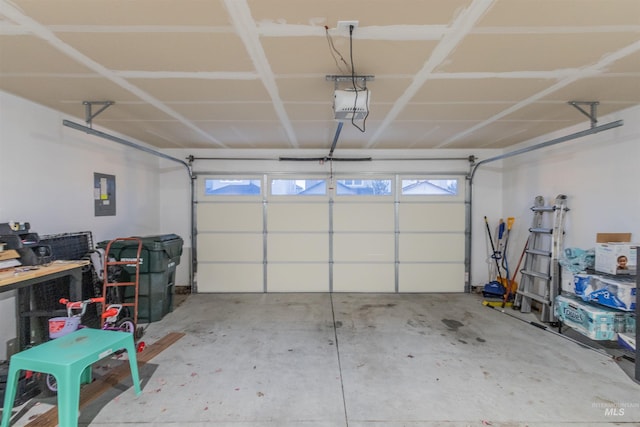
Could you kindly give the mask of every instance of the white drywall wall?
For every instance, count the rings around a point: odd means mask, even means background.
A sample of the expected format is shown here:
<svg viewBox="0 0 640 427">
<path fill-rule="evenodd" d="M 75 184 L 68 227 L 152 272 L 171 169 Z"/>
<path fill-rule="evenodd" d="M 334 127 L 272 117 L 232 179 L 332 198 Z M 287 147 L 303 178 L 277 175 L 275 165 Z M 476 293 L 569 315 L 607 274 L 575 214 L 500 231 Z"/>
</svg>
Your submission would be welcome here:
<svg viewBox="0 0 640 427">
<path fill-rule="evenodd" d="M 135 234 L 142 235 L 159 232 L 158 173 L 158 158 L 63 126 L 62 119 L 71 119 L 63 114 L 5 93 L 0 93 L 0 150 L 2 157 L 0 172 L 0 222 L 14 220 L 31 222 L 32 230 L 40 234 L 50 234 L 81 231 L 91 231 L 95 242 Z M 94 172 L 116 175 L 116 216 L 94 217 L 94 195 L 93 188 Z"/>
<path fill-rule="evenodd" d="M 639 184 L 640 146 L 640 106 L 609 115 L 599 118 L 599 125 L 622 119 L 624 126 L 513 157 L 504 160 L 502 202 L 504 216 L 516 216 L 513 258 L 517 258 L 524 245 L 532 218 L 530 208 L 536 195 L 543 195 L 549 204 L 559 193 L 568 196 L 568 208 L 564 248 L 575 247 L 585 249 L 594 248 L 597 232 L 631 232 L 633 241 L 640 241 L 640 188 Z M 528 142 L 516 148 L 534 145 L 590 128 L 586 119 L 584 124 L 560 131 Z"/>
<path fill-rule="evenodd" d="M 13 220 L 30 222 L 33 231 L 41 235 L 83 231 L 91 231 L 95 243 L 117 237 L 158 234 L 162 232 L 159 219 L 159 197 L 158 158 L 63 126 L 62 120 L 71 118 L 53 110 L 0 91 L 0 223 Z M 93 172 L 116 175 L 116 216 L 94 217 Z M 5 342 L 15 336 L 14 298 L 4 295 L 0 300 L 0 359 L 5 358 Z M 83 106 L 78 104 L 78 109 L 83 111 Z"/>
</svg>

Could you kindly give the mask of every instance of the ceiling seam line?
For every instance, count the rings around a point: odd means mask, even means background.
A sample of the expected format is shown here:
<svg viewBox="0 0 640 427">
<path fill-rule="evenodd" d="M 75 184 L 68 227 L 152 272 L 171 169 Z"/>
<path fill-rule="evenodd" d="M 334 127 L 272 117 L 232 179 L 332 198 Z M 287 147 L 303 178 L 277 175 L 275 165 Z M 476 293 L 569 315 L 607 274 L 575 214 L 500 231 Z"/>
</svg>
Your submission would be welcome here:
<svg viewBox="0 0 640 427">
<path fill-rule="evenodd" d="M 156 71 L 126 70 L 111 71 L 114 75 L 125 78 L 174 79 L 184 78 L 210 80 L 260 80 L 258 73 L 239 71 L 211 72 Z M 480 79 L 558 79 L 577 73 L 581 69 L 573 68 L 548 71 L 521 71 L 499 72 L 443 72 L 433 73 L 429 76 L 429 80 Z M 34 77 L 51 77 L 96 78 L 104 76 L 98 76 L 94 73 L 71 73 L 37 72 L 20 73 L 12 72 L 0 72 L 0 77 L 17 77 L 21 76 Z M 280 74 L 277 78 L 295 78 L 312 79 L 325 78 L 326 74 Z M 621 77 L 635 77 L 640 76 L 640 72 L 614 72 L 598 76 L 602 78 Z M 379 79 L 409 79 L 410 75 L 383 75 L 375 76 Z M 287 101 L 291 102 L 301 102 L 299 101 Z"/>
<path fill-rule="evenodd" d="M 233 30 L 231 26 L 191 26 L 169 25 L 74 25 L 50 25 L 46 27 L 54 33 L 58 32 L 85 33 L 120 33 L 124 32 L 131 33 L 213 33 L 211 34 L 227 33 L 231 34 Z"/>
<path fill-rule="evenodd" d="M 113 71 L 115 75 L 125 78 L 172 79 L 184 78 L 210 80 L 256 80 L 260 78 L 256 73 L 250 72 L 194 72 L 172 71 L 151 71 L 129 70 Z"/>
<path fill-rule="evenodd" d="M 539 34 L 541 35 L 550 34 L 554 35 L 559 34 L 581 34 L 604 33 L 615 33 L 640 32 L 640 25 L 609 26 L 605 25 L 590 25 L 585 26 L 572 26 L 560 27 L 556 26 L 536 27 L 487 27 L 477 28 L 470 33 L 473 34 L 487 34 L 491 35 L 495 34 L 502 35 L 506 34 L 510 35 L 525 34 L 529 35 L 534 34 Z"/>
<path fill-rule="evenodd" d="M 293 148 L 300 148 L 292 125 L 278 91 L 275 76 L 266 57 L 264 50 L 259 40 L 259 34 L 248 5 L 245 0 L 224 0 L 227 9 L 235 27 L 246 31 L 238 31 L 241 39 L 258 72 L 258 74 L 272 100 L 274 109 L 286 133 Z"/>
<path fill-rule="evenodd" d="M 509 114 L 529 105 L 541 98 L 562 88 L 578 80 L 592 75 L 596 75 L 604 68 L 619 59 L 623 58 L 640 51 L 640 40 L 629 45 L 604 58 L 595 64 L 584 69 L 572 76 L 566 77 L 560 81 L 546 89 L 537 93 L 526 99 L 514 105 L 486 120 L 452 137 L 440 144 L 433 148 L 443 148 L 465 136 L 494 122 Z"/>
<path fill-rule="evenodd" d="M 464 12 L 460 14 L 451 27 L 445 34 L 414 79 L 405 91 L 398 99 L 393 106 L 369 141 L 365 148 L 369 149 L 374 147 L 382 134 L 397 117 L 406 106 L 410 100 L 419 90 L 428 79 L 435 68 L 442 63 L 445 58 L 454 50 L 465 36 L 470 32 L 474 25 L 487 11 L 494 2 L 491 0 L 483 0 L 479 1 L 474 1 Z"/>
<path fill-rule="evenodd" d="M 358 34 L 353 38 L 361 40 L 425 41 L 426 40 L 440 40 L 447 30 L 446 25 L 387 25 L 385 26 L 370 26 L 358 27 Z M 269 23 L 267 24 L 259 24 L 257 28 L 258 34 L 262 36 L 275 38 L 280 37 L 326 37 L 325 26 L 282 24 L 277 24 Z"/>
<path fill-rule="evenodd" d="M 26 16 L 12 6 L 0 1 L 0 10 L 4 15 L 17 22 L 21 25 L 29 29 L 30 33 L 45 41 L 67 56 L 99 74 L 122 88 L 139 97 L 147 102 L 180 122 L 197 133 L 203 136 L 208 140 L 218 145 L 222 148 L 227 148 L 227 146 L 198 127 L 183 116 L 168 107 L 163 103 L 144 91 L 129 82 L 97 62 L 86 56 L 82 53 L 61 40 L 51 31 L 31 18 Z"/>
</svg>

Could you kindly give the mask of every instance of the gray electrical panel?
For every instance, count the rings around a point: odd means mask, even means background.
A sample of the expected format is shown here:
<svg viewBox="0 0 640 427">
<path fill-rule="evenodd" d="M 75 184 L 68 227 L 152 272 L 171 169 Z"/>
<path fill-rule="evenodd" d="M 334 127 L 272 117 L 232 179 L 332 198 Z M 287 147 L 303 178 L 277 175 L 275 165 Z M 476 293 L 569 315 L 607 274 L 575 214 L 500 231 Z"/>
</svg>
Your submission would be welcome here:
<svg viewBox="0 0 640 427">
<path fill-rule="evenodd" d="M 94 192 L 95 216 L 116 216 L 116 183 L 114 175 L 110 175 L 98 173 L 94 173 Z"/>
</svg>

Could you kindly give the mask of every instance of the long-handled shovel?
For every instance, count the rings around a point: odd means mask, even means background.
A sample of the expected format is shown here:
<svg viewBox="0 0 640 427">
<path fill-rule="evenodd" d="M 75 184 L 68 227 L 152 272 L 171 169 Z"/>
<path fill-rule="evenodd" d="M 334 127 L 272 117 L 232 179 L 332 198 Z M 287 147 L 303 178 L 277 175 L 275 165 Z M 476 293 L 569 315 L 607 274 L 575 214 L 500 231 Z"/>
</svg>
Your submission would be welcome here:
<svg viewBox="0 0 640 427">
<path fill-rule="evenodd" d="M 485 223 L 492 251 L 492 257 L 494 260 L 496 265 L 497 273 L 499 279 L 499 283 L 502 285 L 503 284 L 503 280 L 502 275 L 500 270 L 500 266 L 498 260 L 498 255 L 496 252 L 496 250 L 491 232 L 489 225 L 488 220 L 486 216 L 484 216 Z"/>
</svg>

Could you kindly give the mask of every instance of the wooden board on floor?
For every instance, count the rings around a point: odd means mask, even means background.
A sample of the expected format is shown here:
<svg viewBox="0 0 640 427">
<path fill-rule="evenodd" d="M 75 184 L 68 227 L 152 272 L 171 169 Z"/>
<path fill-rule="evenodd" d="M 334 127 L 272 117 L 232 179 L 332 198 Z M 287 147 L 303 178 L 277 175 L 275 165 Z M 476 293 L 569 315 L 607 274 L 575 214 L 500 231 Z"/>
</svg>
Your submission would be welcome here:
<svg viewBox="0 0 640 427">
<path fill-rule="evenodd" d="M 123 379 L 131 375 L 129 363 L 125 363 L 113 369 L 113 370 L 103 377 L 81 388 L 80 401 L 79 405 L 80 409 L 92 402 L 101 395 L 115 386 Z M 137 355 L 137 361 L 139 367 L 147 363 L 152 359 L 185 335 L 184 333 L 171 332 L 156 342 L 150 345 Z M 26 427 L 55 427 L 58 423 L 58 408 L 56 406 L 36 418 L 26 425 Z"/>
</svg>

